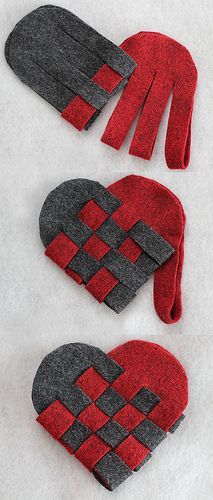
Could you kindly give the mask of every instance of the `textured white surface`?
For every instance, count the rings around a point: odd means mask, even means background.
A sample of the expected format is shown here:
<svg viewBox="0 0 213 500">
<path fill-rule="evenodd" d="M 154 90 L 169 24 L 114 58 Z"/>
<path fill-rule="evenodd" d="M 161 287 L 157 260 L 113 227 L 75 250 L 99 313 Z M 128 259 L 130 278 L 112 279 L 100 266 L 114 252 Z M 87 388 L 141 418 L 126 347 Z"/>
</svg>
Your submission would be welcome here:
<svg viewBox="0 0 213 500">
<path fill-rule="evenodd" d="M 138 0 L 63 0 L 53 3 L 66 7 L 116 43 L 141 30 L 162 32 L 178 40 L 190 50 L 199 71 L 199 78 L 194 112 L 191 163 L 186 172 L 170 172 L 166 166 L 163 153 L 168 112 L 168 108 L 160 128 L 151 162 L 128 156 L 128 141 L 119 153 L 102 144 L 99 140 L 116 101 L 112 100 L 88 133 L 79 133 L 61 118 L 54 109 L 18 80 L 7 65 L 3 55 L 4 42 L 16 22 L 32 9 L 47 2 L 40 0 L 1 0 L 1 76 L 0 85 L 1 115 L 0 125 L 1 149 L 1 251 L 0 258 L 3 269 L 1 283 L 1 385 L 2 397 L 1 424 L 2 475 L 1 484 L 3 500 L 74 500 L 107 499 L 109 495 L 78 462 L 70 456 L 34 423 L 35 416 L 30 397 L 32 381 L 36 370 L 43 356 L 61 344 L 74 341 L 89 342 L 107 351 L 127 340 L 135 338 L 152 340 L 171 350 L 183 364 L 188 374 L 190 389 L 190 404 L 186 412 L 187 418 L 174 436 L 170 438 L 158 448 L 147 466 L 112 494 L 115 499 L 176 500 L 208 500 L 212 498 L 211 482 L 212 466 L 212 365 L 213 349 L 212 328 L 213 317 L 212 294 L 213 271 L 212 264 L 213 233 L 211 220 L 212 208 L 212 142 L 213 122 L 212 115 L 213 37 L 212 28 L 213 0 L 193 0 L 153 0 L 142 2 Z M 141 174 L 154 179 L 169 187 L 182 201 L 187 217 L 185 248 L 185 262 L 182 285 L 184 312 L 182 320 L 177 325 L 167 326 L 161 322 L 154 311 L 152 299 L 152 279 L 140 290 L 135 300 L 119 317 L 100 305 L 44 257 L 44 250 L 38 234 L 38 218 L 41 206 L 48 192 L 61 182 L 72 177 L 89 177 L 107 185 L 130 173 Z"/>
</svg>

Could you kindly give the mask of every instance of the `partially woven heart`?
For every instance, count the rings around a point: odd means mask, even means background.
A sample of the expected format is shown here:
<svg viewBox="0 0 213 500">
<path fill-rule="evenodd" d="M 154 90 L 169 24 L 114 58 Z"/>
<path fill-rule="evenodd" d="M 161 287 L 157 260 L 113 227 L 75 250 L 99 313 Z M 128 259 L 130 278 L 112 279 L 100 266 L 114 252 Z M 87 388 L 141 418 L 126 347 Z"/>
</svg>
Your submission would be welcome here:
<svg viewBox="0 0 213 500">
<path fill-rule="evenodd" d="M 103 486 L 112 491 L 135 471 L 139 470 L 151 456 L 151 452 L 166 438 L 167 432 L 173 433 L 183 418 L 183 412 L 187 404 L 188 395 L 187 378 L 183 368 L 174 356 L 158 345 L 142 341 L 130 341 L 116 348 L 107 355 L 97 348 L 86 344 L 76 343 L 62 346 L 45 357 L 39 367 L 34 380 L 32 396 L 34 406 L 38 414 L 37 421 L 90 471 Z"/>
<path fill-rule="evenodd" d="M 145 283 L 150 275 L 170 257 L 175 251 L 171 244 L 142 220 L 141 215 L 133 204 L 125 204 L 97 182 L 83 179 L 75 179 L 61 184 L 49 194 L 45 201 L 40 214 L 40 232 L 42 241 L 46 248 L 46 255 L 58 265 L 79 284 L 85 283 L 86 288 L 99 302 L 103 302 L 117 313 L 121 312 L 134 298 L 138 289 Z"/>
</svg>

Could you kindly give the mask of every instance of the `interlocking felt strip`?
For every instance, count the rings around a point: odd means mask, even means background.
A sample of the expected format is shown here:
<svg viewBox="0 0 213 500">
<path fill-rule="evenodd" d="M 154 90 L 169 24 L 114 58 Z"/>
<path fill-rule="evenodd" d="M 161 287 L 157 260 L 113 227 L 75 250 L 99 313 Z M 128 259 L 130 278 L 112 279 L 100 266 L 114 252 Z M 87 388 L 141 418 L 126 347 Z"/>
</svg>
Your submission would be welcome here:
<svg viewBox="0 0 213 500">
<path fill-rule="evenodd" d="M 5 55 L 8 63 L 14 72 L 20 79 L 61 112 L 63 117 L 72 123 L 75 118 L 76 109 L 72 112 L 73 101 L 77 100 L 77 96 L 90 106 L 93 111 L 89 120 L 84 123 L 87 130 L 100 111 L 109 100 L 113 94 L 126 84 L 136 65 L 133 59 L 120 48 L 104 37 L 72 13 L 60 7 L 48 5 L 38 8 L 27 15 L 17 24 L 7 39 L 5 46 Z M 100 69 L 104 70 L 101 78 L 95 76 Z M 82 119 L 85 112 L 79 110 Z M 109 76 L 105 73 L 109 70 Z M 113 83 L 110 81 L 113 75 Z"/>
<path fill-rule="evenodd" d="M 51 259 L 79 284 L 84 284 L 87 290 L 99 303 L 103 302 L 116 313 L 120 313 L 134 298 L 137 290 L 145 283 L 152 272 L 158 273 L 161 267 L 164 278 L 159 281 L 160 289 L 155 285 L 155 307 L 162 320 L 170 324 L 181 317 L 180 284 L 183 256 L 183 236 L 185 217 L 180 202 L 170 191 L 154 181 L 136 176 L 127 176 L 106 189 L 97 182 L 84 179 L 76 179 L 64 182 L 53 190 L 46 198 L 40 214 L 40 235 L 46 249 L 45 253 Z"/>
<path fill-rule="evenodd" d="M 106 355 L 98 348 L 84 344 L 68 344 L 60 347 L 45 357 L 38 368 L 33 384 L 32 395 L 33 403 L 38 415 L 37 420 L 50 435 L 64 446 L 67 451 L 75 456 L 95 477 L 103 486 L 112 491 L 147 462 L 151 457 L 151 452 L 167 437 L 167 432 L 174 433 L 184 417 L 183 412 L 188 402 L 188 391 L 187 378 L 183 368 L 174 356 L 157 344 L 141 341 L 130 341 L 116 348 Z"/>
</svg>

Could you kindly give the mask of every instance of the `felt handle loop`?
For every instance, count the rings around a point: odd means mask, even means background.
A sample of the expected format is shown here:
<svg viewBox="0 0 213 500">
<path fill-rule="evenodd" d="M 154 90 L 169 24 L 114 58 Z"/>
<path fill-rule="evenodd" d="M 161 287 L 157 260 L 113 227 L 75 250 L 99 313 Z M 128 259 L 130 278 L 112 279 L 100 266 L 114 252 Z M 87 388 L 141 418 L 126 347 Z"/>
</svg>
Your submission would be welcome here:
<svg viewBox="0 0 213 500">
<path fill-rule="evenodd" d="M 182 235 L 180 245 L 175 254 L 161 267 L 155 271 L 154 282 L 154 303 L 156 311 L 161 320 L 168 324 L 176 323 L 181 318 L 182 314 L 181 285 L 182 270 L 184 257 L 184 235 Z"/>
</svg>

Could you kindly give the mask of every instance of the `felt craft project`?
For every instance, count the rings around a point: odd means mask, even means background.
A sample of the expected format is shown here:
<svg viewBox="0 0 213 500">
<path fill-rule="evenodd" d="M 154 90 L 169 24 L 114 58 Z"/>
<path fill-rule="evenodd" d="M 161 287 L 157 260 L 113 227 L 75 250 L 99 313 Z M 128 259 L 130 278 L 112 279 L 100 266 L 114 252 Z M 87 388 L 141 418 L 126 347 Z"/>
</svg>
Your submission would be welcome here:
<svg viewBox="0 0 213 500">
<path fill-rule="evenodd" d="M 183 419 L 183 413 L 188 401 L 188 386 L 186 373 L 175 357 L 157 344 L 143 341 L 130 341 L 112 350 L 107 356 L 98 348 L 86 344 L 74 343 L 64 345 L 47 355 L 40 364 L 34 379 L 32 393 L 33 404 L 38 415 L 37 420 L 50 435 L 61 444 L 85 466 L 105 488 L 112 491 L 135 472 L 139 470 L 151 457 L 153 451 L 166 437 L 168 432 L 173 434 Z"/>
<path fill-rule="evenodd" d="M 91 119 L 87 120 L 85 127 L 88 128 L 112 95 L 125 86 L 136 65 L 133 59 L 121 49 L 93 29 L 72 13 L 62 8 L 50 5 L 40 7 L 24 17 L 15 27 L 5 43 L 5 55 L 8 63 L 14 72 L 20 79 L 61 112 L 64 118 L 72 123 L 72 102 L 78 96 L 92 107 Z M 95 76 L 100 69 L 102 77 Z"/>
<path fill-rule="evenodd" d="M 157 182 L 138 176 L 130 175 L 113 184 L 106 189 L 97 182 L 85 179 L 76 179 L 64 182 L 49 193 L 43 205 L 39 218 L 41 239 L 46 249 L 45 254 L 79 284 L 84 284 L 86 289 L 99 303 L 103 302 L 118 314 L 134 299 L 138 289 L 146 282 L 150 275 L 154 272 L 154 302 L 157 313 L 164 322 L 171 323 L 178 321 L 182 314 L 181 295 L 181 279 L 183 260 L 183 245 L 185 218 L 182 206 L 174 194 Z"/>
<path fill-rule="evenodd" d="M 139 114 L 138 120 L 129 151 L 130 154 L 147 160 L 151 158 L 160 122 L 170 94 L 173 93 L 166 137 L 165 154 L 167 164 L 170 169 L 185 169 L 188 165 L 190 157 L 191 131 L 191 126 L 194 96 L 197 80 L 197 70 L 189 52 L 185 47 L 171 38 L 159 33 L 142 31 L 124 41 L 120 46 L 124 51 L 136 61 L 137 66 L 128 83 L 109 121 L 102 138 L 102 142 L 114 148 L 119 150 L 127 135 L 133 122 Z M 72 103 L 76 106 L 75 121 L 71 123 L 81 130 L 85 127 L 87 119 L 91 119 L 91 107 L 80 98 Z"/>
</svg>

